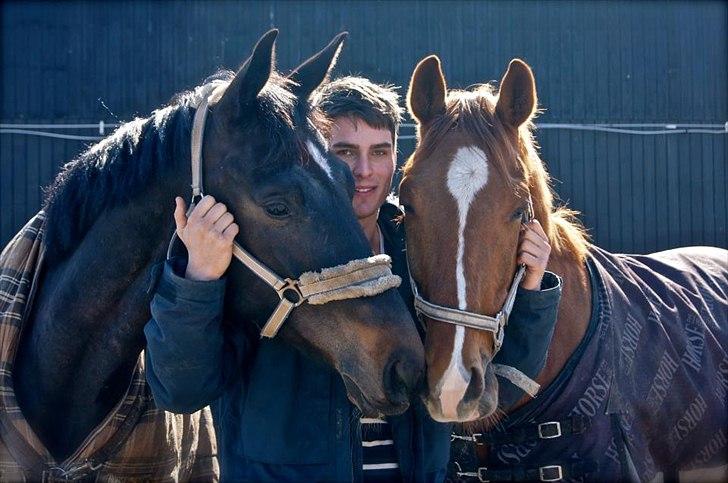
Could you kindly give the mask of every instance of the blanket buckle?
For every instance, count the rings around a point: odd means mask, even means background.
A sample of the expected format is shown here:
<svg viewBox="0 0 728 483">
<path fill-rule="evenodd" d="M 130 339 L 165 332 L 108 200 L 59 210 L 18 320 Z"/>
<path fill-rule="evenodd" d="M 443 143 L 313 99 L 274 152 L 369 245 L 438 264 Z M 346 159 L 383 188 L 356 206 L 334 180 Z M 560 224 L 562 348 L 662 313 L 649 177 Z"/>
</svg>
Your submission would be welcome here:
<svg viewBox="0 0 728 483">
<path fill-rule="evenodd" d="M 563 479 L 563 471 L 561 465 L 553 465 L 551 466 L 544 466 L 539 468 L 539 477 L 540 481 L 544 482 L 548 482 L 559 481 Z"/>
<path fill-rule="evenodd" d="M 556 421 L 551 421 L 538 424 L 538 434 L 540 439 L 551 439 L 560 437 L 562 434 L 561 426 L 560 422 Z"/>
</svg>

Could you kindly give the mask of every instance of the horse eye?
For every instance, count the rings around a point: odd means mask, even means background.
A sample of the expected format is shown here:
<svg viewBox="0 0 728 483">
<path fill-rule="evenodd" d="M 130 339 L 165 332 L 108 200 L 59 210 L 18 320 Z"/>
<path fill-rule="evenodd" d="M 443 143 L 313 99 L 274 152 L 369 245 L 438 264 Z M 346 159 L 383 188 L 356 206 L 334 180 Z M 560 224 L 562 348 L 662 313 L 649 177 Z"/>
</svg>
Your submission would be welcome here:
<svg viewBox="0 0 728 483">
<path fill-rule="evenodd" d="M 514 220 L 519 220 L 523 218 L 525 212 L 525 208 L 519 208 L 514 212 L 512 216 Z"/>
<path fill-rule="evenodd" d="M 265 205 L 265 209 L 268 214 L 272 217 L 277 218 L 282 218 L 286 217 L 290 215 L 290 211 L 288 207 L 284 203 L 280 202 L 272 202 Z"/>
</svg>

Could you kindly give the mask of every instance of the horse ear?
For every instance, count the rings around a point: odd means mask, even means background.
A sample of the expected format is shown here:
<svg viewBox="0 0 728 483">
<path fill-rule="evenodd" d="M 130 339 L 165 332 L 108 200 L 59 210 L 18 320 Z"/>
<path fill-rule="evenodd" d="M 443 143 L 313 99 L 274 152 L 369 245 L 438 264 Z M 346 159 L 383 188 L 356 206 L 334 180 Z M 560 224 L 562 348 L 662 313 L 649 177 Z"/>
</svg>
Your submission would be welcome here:
<svg viewBox="0 0 728 483">
<path fill-rule="evenodd" d="M 274 44 L 278 34 L 278 29 L 272 29 L 263 35 L 256 44 L 251 55 L 239 69 L 220 100 L 218 105 L 235 117 L 242 115 L 245 109 L 253 103 L 269 79 L 275 64 Z"/>
<path fill-rule="evenodd" d="M 295 83 L 290 90 L 300 99 L 307 99 L 313 91 L 327 79 L 336 62 L 344 41 L 348 37 L 348 32 L 341 32 L 331 40 L 331 41 L 326 47 L 294 69 L 287 77 Z"/>
<path fill-rule="evenodd" d="M 419 62 L 414 71 L 409 86 L 407 97 L 407 104 L 410 114 L 421 124 L 428 124 L 435 117 L 445 112 L 446 88 L 446 83 L 439 58 L 435 55 L 431 55 Z"/>
<path fill-rule="evenodd" d="M 530 119 L 535 113 L 537 105 L 537 98 L 534 77 L 530 68 L 525 62 L 519 59 L 513 59 L 510 63 L 507 70 L 500 84 L 499 95 L 496 107 L 496 113 L 504 124 L 517 128 Z"/>
</svg>

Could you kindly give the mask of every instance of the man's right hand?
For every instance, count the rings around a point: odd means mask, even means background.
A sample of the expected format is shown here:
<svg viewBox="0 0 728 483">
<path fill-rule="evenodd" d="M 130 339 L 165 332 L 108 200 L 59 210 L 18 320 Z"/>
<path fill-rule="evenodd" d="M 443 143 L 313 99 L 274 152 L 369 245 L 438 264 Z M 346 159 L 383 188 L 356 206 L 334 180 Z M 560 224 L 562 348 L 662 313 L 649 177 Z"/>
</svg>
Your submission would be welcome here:
<svg viewBox="0 0 728 483">
<path fill-rule="evenodd" d="M 201 199 L 188 218 L 186 214 L 187 208 L 185 201 L 179 197 L 175 198 L 176 206 L 174 215 L 178 235 L 187 248 L 189 256 L 185 277 L 189 279 L 204 281 L 219 279 L 227 269 L 231 262 L 232 256 L 233 241 L 239 230 L 238 226 L 224 204 L 216 202 L 213 197 L 208 195 Z"/>
</svg>

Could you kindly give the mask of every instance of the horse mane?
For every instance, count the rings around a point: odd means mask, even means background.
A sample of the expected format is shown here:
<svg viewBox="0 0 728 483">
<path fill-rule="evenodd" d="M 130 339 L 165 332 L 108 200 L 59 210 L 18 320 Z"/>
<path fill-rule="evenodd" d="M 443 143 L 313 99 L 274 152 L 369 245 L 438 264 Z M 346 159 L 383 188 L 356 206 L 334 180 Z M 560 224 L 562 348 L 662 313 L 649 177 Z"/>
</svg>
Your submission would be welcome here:
<svg viewBox="0 0 728 483">
<path fill-rule="evenodd" d="M 165 173 L 176 167 L 188 166 L 190 157 L 190 138 L 194 112 L 202 99 L 222 92 L 234 77 L 234 71 L 221 70 L 204 81 L 202 85 L 174 96 L 168 105 L 153 111 L 148 118 L 137 118 L 123 124 L 113 133 L 89 148 L 73 160 L 65 164 L 54 180 L 44 191 L 43 209 L 47 216 L 46 231 L 44 240 L 46 261 L 52 263 L 60 261 L 70 255 L 103 212 L 126 204 L 164 177 Z M 284 154 L 297 142 L 293 128 L 293 116 L 295 97 L 289 90 L 290 81 L 275 72 L 257 98 L 257 119 L 267 134 L 271 143 L 266 158 L 281 160 L 294 159 Z"/>
<path fill-rule="evenodd" d="M 552 188 L 551 179 L 538 153 L 538 146 L 533 135 L 534 125 L 530 120 L 518 129 L 518 144 L 515 148 L 508 140 L 509 136 L 507 129 L 495 114 L 495 108 L 498 98 L 495 88 L 489 84 L 480 84 L 471 90 L 449 90 L 447 96 L 445 113 L 434 119 L 423 132 L 419 127 L 420 148 L 423 156 L 429 157 L 451 130 L 463 130 L 472 140 L 477 140 L 486 151 L 493 154 L 489 161 L 513 188 L 516 193 L 523 195 L 530 193 L 533 201 L 535 216 L 542 225 L 555 252 L 573 258 L 580 263 L 584 262 L 588 249 L 588 235 L 577 217 L 578 212 L 568 208 L 562 203 L 555 203 L 556 196 Z M 410 157 L 403 169 L 405 175 L 411 167 L 414 157 Z"/>
</svg>

